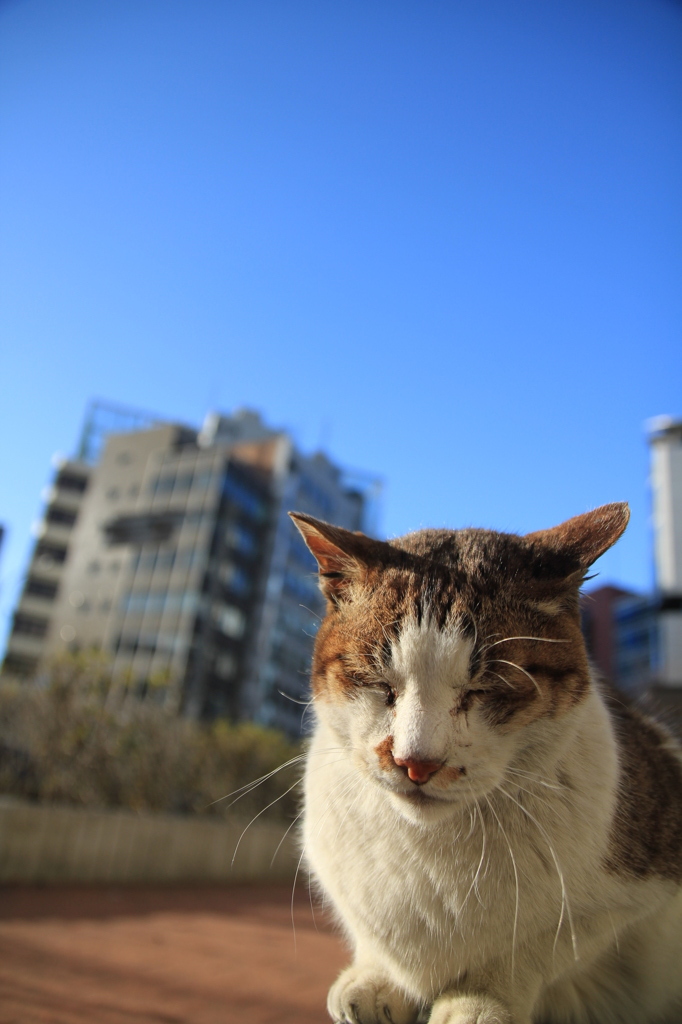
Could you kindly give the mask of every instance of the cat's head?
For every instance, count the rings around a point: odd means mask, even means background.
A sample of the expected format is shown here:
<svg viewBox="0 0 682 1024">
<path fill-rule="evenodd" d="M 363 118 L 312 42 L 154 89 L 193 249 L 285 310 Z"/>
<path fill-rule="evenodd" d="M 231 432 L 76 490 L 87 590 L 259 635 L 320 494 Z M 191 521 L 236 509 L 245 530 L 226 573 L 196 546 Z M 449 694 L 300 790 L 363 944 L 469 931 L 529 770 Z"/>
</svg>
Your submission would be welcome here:
<svg viewBox="0 0 682 1024">
<path fill-rule="evenodd" d="M 321 589 L 327 599 L 327 612 L 317 636 L 311 673 L 316 714 L 332 729 L 336 741 L 349 751 L 361 777 L 383 788 L 399 812 L 417 822 L 437 821 L 499 786 L 523 760 L 524 751 L 558 734 L 590 690 L 590 678 L 579 618 L 579 589 L 588 567 L 620 537 L 630 519 L 627 504 L 609 504 L 551 529 L 521 536 L 484 530 L 422 530 L 388 542 L 376 541 L 295 512 L 291 515 L 318 564 Z"/>
</svg>

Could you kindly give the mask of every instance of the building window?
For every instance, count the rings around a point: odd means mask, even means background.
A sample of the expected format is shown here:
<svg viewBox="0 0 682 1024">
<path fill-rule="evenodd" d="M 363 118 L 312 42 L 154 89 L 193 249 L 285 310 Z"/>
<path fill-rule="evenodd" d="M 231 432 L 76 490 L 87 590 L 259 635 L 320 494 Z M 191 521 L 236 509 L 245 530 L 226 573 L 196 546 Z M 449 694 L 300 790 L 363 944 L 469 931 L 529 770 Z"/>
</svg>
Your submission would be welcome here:
<svg viewBox="0 0 682 1024">
<path fill-rule="evenodd" d="M 192 471 L 178 474 L 175 480 L 175 490 L 182 491 L 189 490 L 192 485 L 193 476 Z"/>
<path fill-rule="evenodd" d="M 235 674 L 237 665 L 236 658 L 231 654 L 225 653 L 218 656 L 215 663 L 215 674 L 224 679 L 231 678 Z"/>
<path fill-rule="evenodd" d="M 155 566 L 158 553 L 158 549 L 154 548 L 146 549 L 134 556 L 132 568 L 141 573 L 151 573 Z"/>
<path fill-rule="evenodd" d="M 200 526 L 207 522 L 211 519 L 212 513 L 203 511 L 199 509 L 194 510 L 186 513 L 184 517 L 184 522 L 189 525 L 193 525 Z"/>
<path fill-rule="evenodd" d="M 131 592 L 123 596 L 120 603 L 121 610 L 125 613 L 161 614 L 163 612 L 190 612 L 195 610 L 197 606 L 197 595 L 192 592 L 169 592 L 165 590 L 151 591 Z"/>
<path fill-rule="evenodd" d="M 9 675 L 14 675 L 26 678 L 31 676 L 35 673 L 38 662 L 37 658 L 26 657 L 15 653 L 8 653 L 3 664 L 3 671 Z"/>
<path fill-rule="evenodd" d="M 213 619 L 218 629 L 224 634 L 235 639 L 240 638 L 243 634 L 245 626 L 245 617 L 241 610 L 233 606 L 227 605 L 213 608 Z"/>
<path fill-rule="evenodd" d="M 172 654 L 181 648 L 183 641 L 182 636 L 168 633 L 159 633 L 156 639 L 157 651 Z"/>
<path fill-rule="evenodd" d="M 137 646 L 137 650 L 153 654 L 157 648 L 157 638 L 155 633 L 141 633 L 138 639 Z"/>
<path fill-rule="evenodd" d="M 58 475 L 55 482 L 57 487 L 61 489 L 78 493 L 82 493 L 86 490 L 88 482 L 87 477 L 82 476 L 69 472 L 63 472 Z"/>
<path fill-rule="evenodd" d="M 52 506 L 47 510 L 46 517 L 47 521 L 55 524 L 72 527 L 75 522 L 77 517 L 77 513 L 69 509 L 65 509 L 58 506 Z"/>
<path fill-rule="evenodd" d="M 226 540 L 228 545 L 243 555 L 250 556 L 254 554 L 256 550 L 256 542 L 253 534 L 242 526 L 232 523 L 226 531 Z"/>
<path fill-rule="evenodd" d="M 180 524 L 181 518 L 177 513 L 145 513 L 129 515 L 120 515 L 103 524 L 103 529 L 107 542 L 110 546 L 122 544 L 157 544 L 168 540 Z"/>
<path fill-rule="evenodd" d="M 207 488 L 213 482 L 214 474 L 212 470 L 203 470 L 195 475 L 193 483 L 193 486 L 197 488 Z"/>
<path fill-rule="evenodd" d="M 136 636 L 121 636 L 115 641 L 114 648 L 115 652 L 119 652 L 135 653 L 137 649 L 137 645 L 138 641 Z"/>
<path fill-rule="evenodd" d="M 226 498 L 238 506 L 248 517 L 259 521 L 265 518 L 267 511 L 265 503 L 239 480 L 235 476 L 228 472 L 223 480 L 223 493 Z"/>
<path fill-rule="evenodd" d="M 35 555 L 36 559 L 46 559 L 45 564 L 49 563 L 54 564 L 63 564 L 66 558 L 67 552 L 67 547 L 41 542 L 36 547 Z"/>
<path fill-rule="evenodd" d="M 231 563 L 226 563 L 221 566 L 219 573 L 219 577 L 222 583 L 234 594 L 240 596 L 246 596 L 249 592 L 251 588 L 251 581 L 243 569 Z"/>
<path fill-rule="evenodd" d="M 175 472 L 171 475 L 160 476 L 156 479 L 151 481 L 150 486 L 150 491 L 157 495 L 170 493 L 173 489 L 175 484 Z"/>
<path fill-rule="evenodd" d="M 159 550 L 156 560 L 155 566 L 156 570 L 170 571 L 173 566 L 176 554 L 176 549 L 163 550 Z"/>
<path fill-rule="evenodd" d="M 14 617 L 13 632 L 21 635 L 39 637 L 43 638 L 46 634 L 49 622 L 48 618 L 39 617 L 17 612 Z"/>
<path fill-rule="evenodd" d="M 57 593 L 58 585 L 56 582 L 36 577 L 29 577 L 27 581 L 24 593 L 28 596 L 32 596 L 49 599 L 54 599 Z"/>
</svg>

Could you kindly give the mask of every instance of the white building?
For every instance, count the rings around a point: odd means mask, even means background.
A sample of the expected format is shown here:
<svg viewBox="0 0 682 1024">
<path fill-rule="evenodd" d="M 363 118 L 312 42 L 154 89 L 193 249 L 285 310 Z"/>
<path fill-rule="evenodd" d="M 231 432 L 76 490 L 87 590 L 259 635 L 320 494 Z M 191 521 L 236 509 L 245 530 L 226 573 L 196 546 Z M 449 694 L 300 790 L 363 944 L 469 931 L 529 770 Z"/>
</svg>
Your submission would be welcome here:
<svg viewBox="0 0 682 1024">
<path fill-rule="evenodd" d="M 682 687 L 682 421 L 666 417 L 659 417 L 649 423 L 649 439 L 651 447 L 651 483 L 652 491 L 656 584 L 659 597 L 659 640 L 657 682 L 662 686 Z"/>
</svg>

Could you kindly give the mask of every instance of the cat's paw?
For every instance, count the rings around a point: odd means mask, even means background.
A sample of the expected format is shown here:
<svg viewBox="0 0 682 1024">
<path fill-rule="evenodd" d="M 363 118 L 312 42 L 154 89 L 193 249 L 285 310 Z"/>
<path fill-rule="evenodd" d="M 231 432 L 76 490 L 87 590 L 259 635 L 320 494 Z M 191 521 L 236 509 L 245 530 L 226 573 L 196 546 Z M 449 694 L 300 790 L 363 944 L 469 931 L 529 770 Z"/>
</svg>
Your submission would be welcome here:
<svg viewBox="0 0 682 1024">
<path fill-rule="evenodd" d="M 429 1019 L 429 1024 L 514 1024 L 513 1018 L 507 1010 L 495 1000 L 484 995 L 444 995 L 435 1001 Z"/>
<path fill-rule="evenodd" d="M 373 970 L 352 966 L 343 971 L 330 990 L 327 1002 L 327 1009 L 333 1021 L 345 1024 L 414 1024 L 418 1015 L 418 1007 L 407 999 L 390 983 L 386 977 Z"/>
</svg>

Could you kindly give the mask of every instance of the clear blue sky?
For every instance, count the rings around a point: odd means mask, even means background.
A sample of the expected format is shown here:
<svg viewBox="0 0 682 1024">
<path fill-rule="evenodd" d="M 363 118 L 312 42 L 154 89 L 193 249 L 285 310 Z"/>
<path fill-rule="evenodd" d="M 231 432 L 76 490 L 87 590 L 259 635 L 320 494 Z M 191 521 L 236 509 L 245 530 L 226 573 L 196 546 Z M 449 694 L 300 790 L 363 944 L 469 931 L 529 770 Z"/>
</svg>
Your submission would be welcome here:
<svg viewBox="0 0 682 1024">
<path fill-rule="evenodd" d="M 380 473 L 386 480 L 382 530 L 391 536 L 424 525 L 486 525 L 519 532 L 540 528 L 607 501 L 629 499 L 634 519 L 619 546 L 602 560 L 602 578 L 644 588 L 652 582 L 644 419 L 660 413 L 682 414 L 682 5 L 667 0 L 125 0 L 6 0 L 0 7 L 0 320 L 2 391 L 0 520 L 10 531 L 0 558 L 2 615 L 14 600 L 53 451 L 72 452 L 87 401 L 94 395 L 198 424 L 209 407 L 254 406 L 273 424 L 291 428 L 304 449 L 324 444 L 336 460 Z"/>
</svg>

